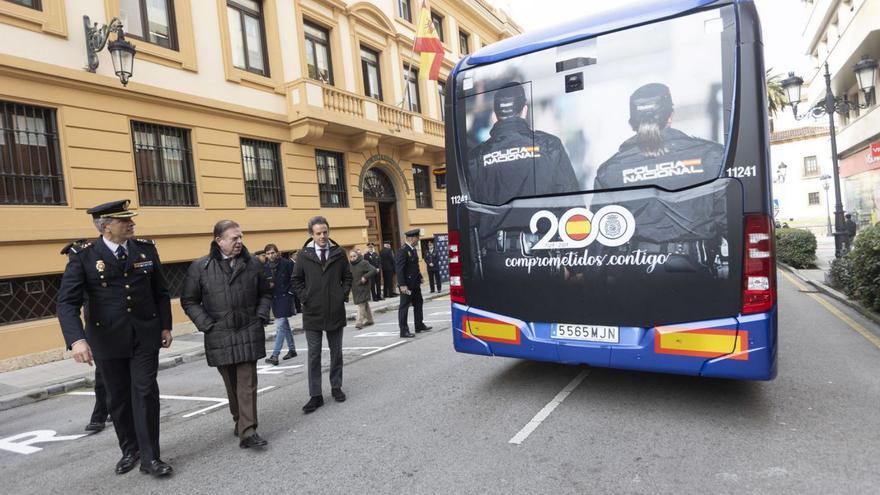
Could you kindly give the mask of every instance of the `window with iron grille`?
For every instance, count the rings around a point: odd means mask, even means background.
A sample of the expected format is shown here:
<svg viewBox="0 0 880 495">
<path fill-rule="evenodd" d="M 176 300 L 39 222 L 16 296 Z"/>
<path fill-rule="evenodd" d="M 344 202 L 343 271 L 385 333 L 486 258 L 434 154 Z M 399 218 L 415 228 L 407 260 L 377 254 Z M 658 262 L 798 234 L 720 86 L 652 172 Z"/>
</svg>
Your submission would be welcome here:
<svg viewBox="0 0 880 495">
<path fill-rule="evenodd" d="M 135 154 L 135 165 L 139 197 L 141 206 L 198 206 L 195 184 L 189 130 L 166 126 L 137 122 L 132 122 L 133 145 Z"/>
<path fill-rule="evenodd" d="M 283 178 L 279 157 L 278 144 L 242 138 L 241 143 L 242 158 L 244 173 L 246 200 L 248 206 L 285 206 Z"/>
<path fill-rule="evenodd" d="M 420 113 L 420 104 L 418 70 L 411 67 L 405 71 L 406 86 L 405 89 L 405 100 L 408 110 L 412 112 Z"/>
<path fill-rule="evenodd" d="M 345 177 L 345 170 L 342 154 L 333 152 L 316 150 L 316 165 L 319 188 L 320 203 L 322 207 L 348 207 L 348 202 Z"/>
<path fill-rule="evenodd" d="M 459 31 L 460 54 L 463 56 L 469 54 L 470 52 L 469 38 L 469 34 L 463 31 Z"/>
<path fill-rule="evenodd" d="M 0 101 L 0 204 L 35 205 L 66 205 L 55 112 L 53 109 Z"/>
<path fill-rule="evenodd" d="M 120 13 L 119 17 L 125 27 L 125 35 L 173 50 L 178 50 L 175 21 L 173 0 L 119 0 Z"/>
<path fill-rule="evenodd" d="M 6 0 L 12 3 L 31 8 L 35 10 L 42 10 L 41 0 Z"/>
<path fill-rule="evenodd" d="M 809 193 L 808 194 L 808 205 L 819 205 L 820 203 L 820 199 L 819 192 L 811 192 Z"/>
<path fill-rule="evenodd" d="M 334 84 L 331 56 L 329 31 L 319 26 L 309 22 L 304 22 L 305 40 L 305 44 L 308 70 L 310 78 L 332 85 Z"/>
<path fill-rule="evenodd" d="M 808 156 L 804 158 L 804 177 L 810 177 L 819 175 L 819 171 L 818 164 L 816 156 Z"/>
<path fill-rule="evenodd" d="M 165 280 L 166 287 L 168 290 L 172 299 L 177 298 L 181 296 L 187 272 L 192 262 L 186 261 L 188 262 L 166 263 L 162 263 L 162 273 Z"/>
<path fill-rule="evenodd" d="M 0 325 L 22 322 L 44 318 L 54 317 L 56 313 L 56 301 L 61 278 L 60 274 L 32 277 L 25 277 L 0 280 Z"/>
<path fill-rule="evenodd" d="M 14 278 L 0 280 L 0 325 L 17 323 L 46 318 L 52 318 L 57 316 L 57 300 L 62 274 L 52 274 L 43 276 Z M 182 292 L 186 274 L 191 261 L 166 264 L 162 263 L 162 273 L 169 291 L 171 298 L 179 298 Z"/>
<path fill-rule="evenodd" d="M 445 42 L 445 39 L 443 29 L 443 20 L 444 20 L 443 16 L 433 11 L 431 13 L 431 20 L 434 25 L 436 31 L 439 38 L 441 42 Z"/>
<path fill-rule="evenodd" d="M 413 173 L 414 187 L 416 199 L 416 208 L 432 208 L 431 185 L 429 166 L 413 165 Z"/>
<path fill-rule="evenodd" d="M 253 0 L 227 0 L 227 13 L 233 65 L 238 68 L 269 77 L 269 66 L 266 57 L 266 40 L 263 15 L 261 7 L 262 2 Z"/>
</svg>

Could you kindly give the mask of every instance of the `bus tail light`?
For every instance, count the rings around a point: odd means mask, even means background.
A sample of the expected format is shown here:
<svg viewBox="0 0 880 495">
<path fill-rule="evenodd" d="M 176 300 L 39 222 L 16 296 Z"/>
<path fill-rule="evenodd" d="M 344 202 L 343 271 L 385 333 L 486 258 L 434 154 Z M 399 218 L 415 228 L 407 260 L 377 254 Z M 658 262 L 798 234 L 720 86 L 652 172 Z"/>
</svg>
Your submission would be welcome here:
<svg viewBox="0 0 880 495">
<path fill-rule="evenodd" d="M 745 220 L 745 240 L 744 245 L 745 251 L 743 273 L 743 293 L 742 314 L 751 314 L 769 311 L 775 303 L 776 295 L 774 234 L 770 217 L 766 215 L 746 215 Z"/>
<path fill-rule="evenodd" d="M 460 257 L 460 251 L 459 230 L 450 230 L 448 233 L 448 260 L 450 279 L 449 283 L 450 287 L 450 297 L 451 301 L 456 303 L 465 304 L 464 288 L 462 282 L 462 271 Z"/>
</svg>

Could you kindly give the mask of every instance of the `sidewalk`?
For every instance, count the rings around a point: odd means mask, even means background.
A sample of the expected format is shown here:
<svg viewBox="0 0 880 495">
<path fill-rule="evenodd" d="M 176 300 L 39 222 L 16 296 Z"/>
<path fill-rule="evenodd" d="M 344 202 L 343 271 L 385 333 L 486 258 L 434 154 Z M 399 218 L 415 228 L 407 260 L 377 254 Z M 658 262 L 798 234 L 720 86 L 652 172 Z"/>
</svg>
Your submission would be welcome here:
<svg viewBox="0 0 880 495">
<path fill-rule="evenodd" d="M 784 268 L 805 283 L 812 286 L 818 291 L 850 307 L 875 323 L 880 324 L 880 315 L 863 307 L 858 303 L 849 299 L 846 295 L 832 288 L 826 277 L 830 271 L 831 263 L 834 259 L 835 249 L 833 236 L 817 236 L 816 268 L 806 269 L 797 269 L 779 262 L 780 267 Z"/>
<path fill-rule="evenodd" d="M 94 385 L 94 368 L 68 359 L 53 362 L 7 372 L 0 373 L 0 411 L 38 401 L 82 387 L 90 387 Z M 198 331 L 175 336 L 171 348 L 161 349 L 159 355 L 159 370 L 203 359 L 204 352 L 203 335 Z M 399 306 L 399 297 L 369 303 L 374 314 L 396 310 Z M 422 292 L 426 301 L 448 295 L 448 286 L 439 293 L 431 294 L 428 290 L 428 286 L 424 284 Z M 295 333 L 302 333 L 301 314 L 289 319 Z M 266 342 L 274 342 L 276 332 L 274 324 L 270 323 L 266 328 Z M 356 317 L 356 305 L 346 302 L 347 319 L 352 322 Z M 192 329 L 192 323 L 188 322 L 173 326 L 175 330 Z"/>
</svg>

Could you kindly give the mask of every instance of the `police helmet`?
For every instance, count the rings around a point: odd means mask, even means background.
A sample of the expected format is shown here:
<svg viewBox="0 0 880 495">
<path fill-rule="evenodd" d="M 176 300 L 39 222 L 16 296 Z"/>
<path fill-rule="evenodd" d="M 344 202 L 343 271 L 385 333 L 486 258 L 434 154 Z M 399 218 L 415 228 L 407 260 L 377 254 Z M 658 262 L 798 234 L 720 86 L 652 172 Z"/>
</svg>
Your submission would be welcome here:
<svg viewBox="0 0 880 495">
<path fill-rule="evenodd" d="M 633 130 L 637 130 L 640 124 L 650 122 L 656 123 L 665 126 L 673 111 L 673 104 L 669 88 L 665 85 L 660 83 L 651 83 L 638 88 L 630 97 L 630 117 L 629 122 Z"/>
<path fill-rule="evenodd" d="M 519 115 L 526 104 L 526 99 L 525 92 L 521 83 L 515 81 L 509 83 L 504 87 L 496 91 L 494 97 L 494 113 L 499 119 L 503 119 Z"/>
</svg>

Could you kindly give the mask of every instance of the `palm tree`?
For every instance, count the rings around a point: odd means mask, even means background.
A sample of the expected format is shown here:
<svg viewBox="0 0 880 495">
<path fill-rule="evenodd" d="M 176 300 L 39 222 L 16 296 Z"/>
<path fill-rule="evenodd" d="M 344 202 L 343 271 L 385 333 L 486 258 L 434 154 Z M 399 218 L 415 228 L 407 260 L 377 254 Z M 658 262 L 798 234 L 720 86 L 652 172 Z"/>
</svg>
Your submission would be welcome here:
<svg viewBox="0 0 880 495">
<path fill-rule="evenodd" d="M 772 67 L 766 71 L 766 82 L 768 103 L 768 112 L 771 118 L 775 116 L 778 112 L 782 110 L 787 103 L 787 99 L 781 83 L 782 74 L 771 75 Z"/>
</svg>

